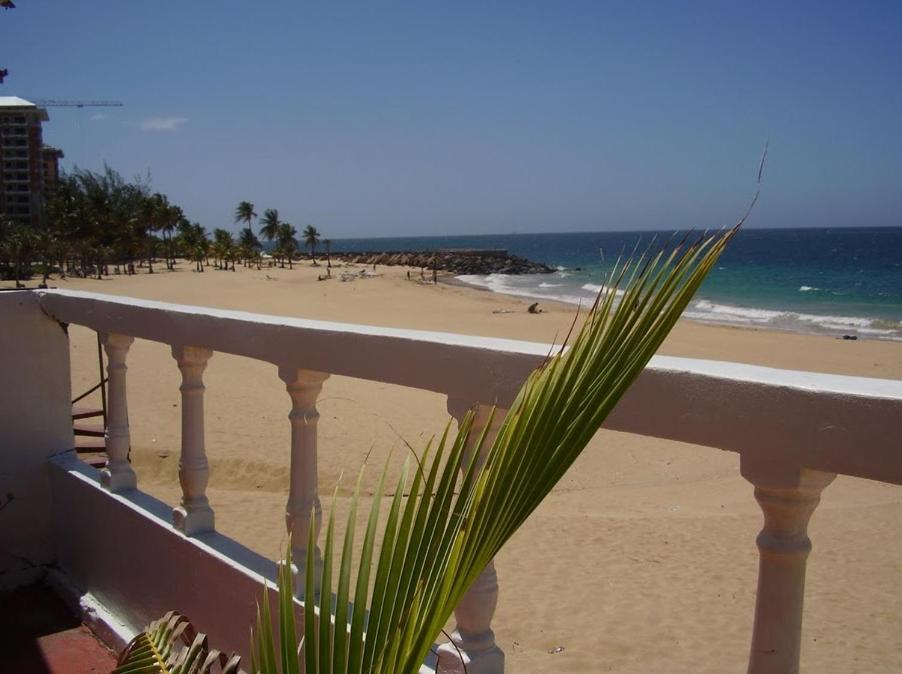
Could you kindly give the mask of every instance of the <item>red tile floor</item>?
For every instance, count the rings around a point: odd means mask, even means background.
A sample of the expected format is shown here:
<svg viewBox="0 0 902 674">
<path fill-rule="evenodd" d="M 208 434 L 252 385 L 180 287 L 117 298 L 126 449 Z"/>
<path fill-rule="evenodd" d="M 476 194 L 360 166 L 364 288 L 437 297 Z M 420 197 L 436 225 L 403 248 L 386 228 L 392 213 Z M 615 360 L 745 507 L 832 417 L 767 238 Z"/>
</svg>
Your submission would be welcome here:
<svg viewBox="0 0 902 674">
<path fill-rule="evenodd" d="M 110 673 L 115 666 L 116 656 L 70 613 L 65 604 L 49 589 L 39 584 L 0 595 L 0 671 L 21 674 L 69 674 Z"/>
</svg>

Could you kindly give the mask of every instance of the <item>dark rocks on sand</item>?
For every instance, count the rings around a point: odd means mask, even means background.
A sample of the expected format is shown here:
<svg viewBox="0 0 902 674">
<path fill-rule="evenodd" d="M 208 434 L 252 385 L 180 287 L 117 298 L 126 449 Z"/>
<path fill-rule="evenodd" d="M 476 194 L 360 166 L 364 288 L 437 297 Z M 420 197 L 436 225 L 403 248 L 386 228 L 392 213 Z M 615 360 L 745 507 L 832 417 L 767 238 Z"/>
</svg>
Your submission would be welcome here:
<svg viewBox="0 0 902 674">
<path fill-rule="evenodd" d="M 356 264 L 418 267 L 449 272 L 458 275 L 483 275 L 495 273 L 516 274 L 551 273 L 555 271 L 551 267 L 516 256 L 502 250 L 442 250 L 418 252 L 386 252 L 332 253 L 332 257 Z"/>
</svg>

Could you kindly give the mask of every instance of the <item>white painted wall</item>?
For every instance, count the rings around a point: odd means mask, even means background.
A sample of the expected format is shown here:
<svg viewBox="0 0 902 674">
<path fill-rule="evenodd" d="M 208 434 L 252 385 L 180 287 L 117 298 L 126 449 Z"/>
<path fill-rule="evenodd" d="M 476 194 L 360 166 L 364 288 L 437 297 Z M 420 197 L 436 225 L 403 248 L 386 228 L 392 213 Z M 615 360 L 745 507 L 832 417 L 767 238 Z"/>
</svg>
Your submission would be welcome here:
<svg viewBox="0 0 902 674">
<path fill-rule="evenodd" d="M 53 533 L 59 567 L 78 590 L 89 593 L 122 622 L 126 631 L 136 632 L 170 610 L 178 610 L 209 636 L 211 645 L 221 650 L 238 652 L 248 664 L 249 627 L 254 624 L 257 602 L 263 597 L 263 579 L 275 579 L 275 564 L 214 531 L 188 538 L 172 526 L 170 506 L 136 489 L 113 494 L 100 486 L 100 473 L 80 460 L 71 452 L 54 458 L 50 469 L 53 493 Z"/>
<path fill-rule="evenodd" d="M 50 530 L 50 494 L 48 457 L 73 447 L 68 339 L 61 325 L 42 312 L 37 296 L 30 292 L 2 292 L 0 296 L 0 507 L 0 590 L 30 582 L 43 572 L 41 566 L 53 562 L 54 554 Z"/>
</svg>

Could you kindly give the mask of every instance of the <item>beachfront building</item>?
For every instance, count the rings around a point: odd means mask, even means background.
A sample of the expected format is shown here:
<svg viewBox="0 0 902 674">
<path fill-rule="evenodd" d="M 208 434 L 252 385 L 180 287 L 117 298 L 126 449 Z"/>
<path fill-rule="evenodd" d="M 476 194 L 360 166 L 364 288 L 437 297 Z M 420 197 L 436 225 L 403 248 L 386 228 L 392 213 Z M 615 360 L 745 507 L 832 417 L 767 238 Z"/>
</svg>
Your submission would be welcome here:
<svg viewBox="0 0 902 674">
<path fill-rule="evenodd" d="M 42 146 L 41 153 L 44 183 L 44 187 L 48 188 L 58 181 L 60 173 L 59 160 L 65 156 L 62 150 L 46 144 Z"/>
<path fill-rule="evenodd" d="M 117 647 L 151 620 L 174 608 L 191 617 L 217 648 L 245 652 L 265 579 L 274 579 L 276 564 L 217 531 L 214 500 L 207 496 L 209 472 L 204 436 L 204 373 L 216 351 L 266 362 L 285 386 L 284 407 L 289 410 L 290 446 L 266 448 L 291 456 L 285 518 L 296 560 L 306 560 L 307 527 L 321 525 L 317 478 L 318 395 L 331 374 L 423 390 L 442 395 L 455 418 L 476 407 L 476 429 L 494 433 L 526 376 L 547 357 L 548 344 L 286 318 L 66 290 L 0 292 L 0 325 L 16 327 L 0 331 L 0 492 L 0 590 L 45 579 L 64 595 L 101 636 Z M 605 428 L 733 452 L 764 516 L 758 547 L 758 577 L 748 670 L 752 674 L 794 674 L 799 670 L 809 519 L 838 473 L 902 486 L 902 385 L 900 381 L 810 373 L 687 358 L 655 357 L 606 421 Z M 165 503 L 140 490 L 141 476 L 129 462 L 130 420 L 126 382 L 130 349 L 137 338 L 166 345 L 180 379 L 181 453 L 179 464 L 180 503 Z M 109 382 L 105 435 L 109 464 L 100 472 L 79 459 L 74 449 L 69 325 L 97 330 L 106 355 Z M 456 610 L 455 646 L 436 649 L 440 672 L 463 672 L 462 656 L 469 674 L 501 674 L 505 660 L 491 630 L 500 581 L 491 562 Z M 696 657 L 720 646 L 714 633 Z M 673 592 L 680 592 L 678 576 L 670 573 Z M 586 624 L 586 630 L 604 630 L 603 624 Z"/>
<path fill-rule="evenodd" d="M 1 96 L 0 101 L 0 213 L 11 219 L 34 225 L 38 224 L 41 212 L 46 173 L 48 166 L 52 171 L 51 179 L 55 179 L 58 174 L 58 159 L 63 156 L 61 151 L 50 147 L 45 154 L 42 135 L 42 123 L 49 120 L 46 110 L 27 100 L 13 96 Z"/>
</svg>

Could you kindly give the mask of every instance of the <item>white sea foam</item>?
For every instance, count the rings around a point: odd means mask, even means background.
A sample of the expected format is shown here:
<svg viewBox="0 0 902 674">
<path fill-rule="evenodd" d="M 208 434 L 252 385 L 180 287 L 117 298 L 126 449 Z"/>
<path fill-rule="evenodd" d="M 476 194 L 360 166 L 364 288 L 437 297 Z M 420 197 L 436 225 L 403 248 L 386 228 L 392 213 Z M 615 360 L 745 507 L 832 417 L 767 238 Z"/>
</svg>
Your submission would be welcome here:
<svg viewBox="0 0 902 674">
<path fill-rule="evenodd" d="M 535 278 L 527 275 L 515 276 L 500 274 L 488 275 L 460 275 L 457 279 L 469 284 L 485 288 L 497 293 L 549 301 L 562 302 L 577 305 L 587 306 L 593 302 L 596 295 L 582 292 L 578 288 L 564 284 L 553 284 L 545 282 L 536 283 Z M 569 292 L 558 290 L 558 288 L 573 291 Z"/>
<path fill-rule="evenodd" d="M 799 289 L 800 292 L 807 292 L 818 291 L 822 290 L 819 288 L 805 285 L 801 285 Z"/>
<path fill-rule="evenodd" d="M 742 307 L 718 303 L 705 299 L 698 299 L 691 303 L 682 316 L 687 319 L 708 323 L 755 327 L 839 336 L 849 334 L 902 342 L 902 321 L 886 320 L 840 315 L 819 315 L 771 309 Z M 580 286 L 554 283 L 538 280 L 547 276 L 528 275 L 518 276 L 493 274 L 487 275 L 467 275 L 456 277 L 461 281 L 502 294 L 588 306 L 606 286 L 586 282 Z M 622 295 L 623 291 L 617 290 L 618 295 Z"/>
<path fill-rule="evenodd" d="M 767 323 L 779 317 L 783 312 L 771 310 L 747 308 L 716 304 L 707 300 L 698 300 L 685 311 L 684 316 L 692 318 L 698 316 L 699 318 L 718 317 L 729 322 Z"/>
<path fill-rule="evenodd" d="M 703 299 L 694 302 L 684 313 L 683 317 L 704 322 L 764 326 L 779 329 L 826 334 L 857 334 L 898 341 L 902 341 L 902 322 L 888 321 L 863 317 L 828 315 L 823 315 L 764 309 L 739 307 L 714 303 Z"/>
<path fill-rule="evenodd" d="M 609 289 L 606 285 L 599 285 L 588 283 L 581 285 L 582 289 L 586 290 L 596 295 L 603 291 L 607 292 Z M 615 292 L 616 296 L 622 296 L 625 291 L 618 289 Z"/>
</svg>

